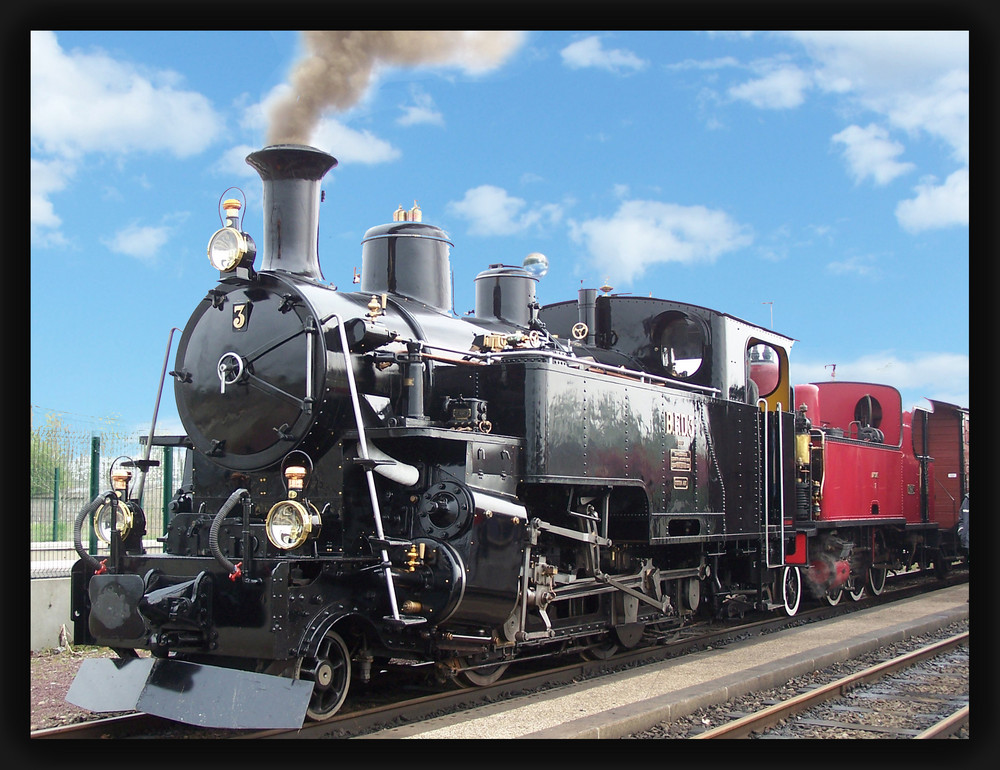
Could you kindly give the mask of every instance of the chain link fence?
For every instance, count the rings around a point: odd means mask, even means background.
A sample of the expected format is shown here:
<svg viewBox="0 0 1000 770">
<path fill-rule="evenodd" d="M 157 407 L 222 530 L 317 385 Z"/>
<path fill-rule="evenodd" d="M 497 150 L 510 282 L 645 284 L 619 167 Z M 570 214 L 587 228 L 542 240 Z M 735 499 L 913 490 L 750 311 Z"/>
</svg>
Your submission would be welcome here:
<svg viewBox="0 0 1000 770">
<path fill-rule="evenodd" d="M 78 513 L 98 495 L 111 489 L 111 469 L 145 457 L 144 432 L 124 430 L 115 419 L 88 418 L 52 411 L 40 415 L 32 408 L 30 460 L 30 526 L 31 578 L 66 576 L 77 556 L 73 541 L 73 526 Z M 146 515 L 146 549 L 153 553 L 163 547 L 156 540 L 164 534 L 169 501 L 181 482 L 183 470 L 183 449 L 153 446 L 148 459 L 159 462 L 147 472 L 139 502 Z M 99 557 L 107 555 L 108 547 L 96 537 L 91 522 L 86 522 L 81 532 L 82 546 Z M 132 468 L 131 496 L 136 496 L 141 475 L 138 468 Z"/>
</svg>

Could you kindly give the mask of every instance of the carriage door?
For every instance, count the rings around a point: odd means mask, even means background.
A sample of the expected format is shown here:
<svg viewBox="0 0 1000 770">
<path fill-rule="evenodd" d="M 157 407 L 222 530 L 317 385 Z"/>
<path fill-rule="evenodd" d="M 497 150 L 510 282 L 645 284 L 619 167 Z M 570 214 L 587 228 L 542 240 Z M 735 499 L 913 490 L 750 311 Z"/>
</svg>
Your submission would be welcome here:
<svg viewBox="0 0 1000 770">
<path fill-rule="evenodd" d="M 761 465 L 761 525 L 770 546 L 767 550 L 766 565 L 770 568 L 782 566 L 786 560 L 785 533 L 791 526 L 794 513 L 793 469 L 794 443 L 794 423 L 787 350 L 774 344 L 751 337 L 747 345 L 746 358 L 748 387 L 759 410 L 758 430 Z"/>
</svg>

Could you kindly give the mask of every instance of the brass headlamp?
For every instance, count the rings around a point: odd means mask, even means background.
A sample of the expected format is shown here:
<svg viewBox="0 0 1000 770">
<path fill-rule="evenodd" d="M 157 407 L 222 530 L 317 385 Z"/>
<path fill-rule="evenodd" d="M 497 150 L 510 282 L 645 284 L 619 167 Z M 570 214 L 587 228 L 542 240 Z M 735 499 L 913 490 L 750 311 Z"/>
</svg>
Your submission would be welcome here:
<svg viewBox="0 0 1000 770">
<path fill-rule="evenodd" d="M 304 503 L 297 500 L 304 488 L 307 471 L 304 466 L 290 465 L 284 471 L 289 499 L 277 503 L 270 509 L 265 522 L 265 531 L 270 542 L 277 548 L 284 550 L 292 550 L 301 546 L 311 537 L 318 535 L 321 527 L 321 519 L 318 510 L 308 500 Z"/>
<path fill-rule="evenodd" d="M 207 250 L 209 262 L 221 272 L 231 272 L 241 265 L 250 267 L 256 255 L 256 246 L 251 237 L 239 229 L 239 212 L 242 206 L 239 200 L 230 198 L 224 201 L 222 205 L 225 212 L 226 226 L 216 231 L 210 239 Z"/>
<path fill-rule="evenodd" d="M 116 469 L 111 472 L 112 486 L 119 499 L 115 501 L 104 503 L 97 511 L 94 517 L 94 528 L 96 536 L 106 544 L 110 544 L 111 539 L 112 525 L 118 530 L 122 539 L 126 538 L 131 531 L 134 524 L 134 516 L 124 499 L 127 495 L 128 484 L 132 477 L 131 470 Z M 114 515 L 117 508 L 117 516 Z"/>
</svg>

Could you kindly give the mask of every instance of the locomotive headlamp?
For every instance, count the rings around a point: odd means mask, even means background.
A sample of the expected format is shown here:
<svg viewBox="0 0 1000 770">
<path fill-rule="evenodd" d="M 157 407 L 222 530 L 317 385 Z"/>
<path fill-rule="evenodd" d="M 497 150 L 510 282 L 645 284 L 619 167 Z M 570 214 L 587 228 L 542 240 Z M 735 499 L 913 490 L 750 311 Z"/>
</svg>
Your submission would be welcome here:
<svg viewBox="0 0 1000 770">
<path fill-rule="evenodd" d="M 274 505 L 268 513 L 265 524 L 265 531 L 270 542 L 278 549 L 287 550 L 298 548 L 319 531 L 320 522 L 319 515 L 314 507 L 305 505 L 295 500 L 285 500 Z"/>
<path fill-rule="evenodd" d="M 117 492 L 121 492 L 125 491 L 132 476 L 131 471 L 125 470 L 114 470 L 111 475 L 113 489 Z"/>
<path fill-rule="evenodd" d="M 256 251 L 253 241 L 245 234 L 232 227 L 225 227 L 218 230 L 211 238 L 207 250 L 209 259 L 212 265 L 222 272 L 228 272 L 234 270 L 237 266 L 251 262 Z"/>
<path fill-rule="evenodd" d="M 107 502 L 99 508 L 94 517 L 94 529 L 97 536 L 103 543 L 110 544 L 111 540 L 112 525 L 116 528 L 124 540 L 132 530 L 134 519 L 132 510 L 123 502 L 119 501 L 116 506 Z M 117 518 L 115 514 L 115 507 L 117 507 Z"/>
<path fill-rule="evenodd" d="M 290 466 L 285 469 L 284 474 L 287 480 L 287 487 L 291 496 L 296 496 L 297 492 L 301 491 L 304 486 L 304 481 L 307 472 L 304 466 Z"/>
</svg>

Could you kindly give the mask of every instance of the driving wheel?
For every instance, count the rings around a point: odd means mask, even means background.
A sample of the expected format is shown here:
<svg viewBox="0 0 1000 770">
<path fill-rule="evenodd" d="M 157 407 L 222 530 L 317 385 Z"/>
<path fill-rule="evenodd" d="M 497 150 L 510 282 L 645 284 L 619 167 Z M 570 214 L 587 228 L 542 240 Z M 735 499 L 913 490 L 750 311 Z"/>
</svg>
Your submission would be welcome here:
<svg viewBox="0 0 1000 770">
<path fill-rule="evenodd" d="M 345 701 L 349 688 L 351 676 L 351 664 L 350 655 L 347 645 L 339 634 L 332 630 L 327 632 L 320 644 L 315 656 L 302 658 L 298 663 L 297 678 L 313 682 L 313 692 L 306 713 L 308 718 L 317 721 L 327 719 L 336 713 Z"/>
</svg>

